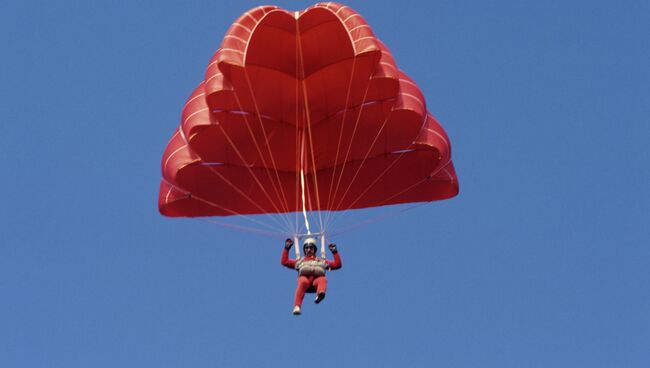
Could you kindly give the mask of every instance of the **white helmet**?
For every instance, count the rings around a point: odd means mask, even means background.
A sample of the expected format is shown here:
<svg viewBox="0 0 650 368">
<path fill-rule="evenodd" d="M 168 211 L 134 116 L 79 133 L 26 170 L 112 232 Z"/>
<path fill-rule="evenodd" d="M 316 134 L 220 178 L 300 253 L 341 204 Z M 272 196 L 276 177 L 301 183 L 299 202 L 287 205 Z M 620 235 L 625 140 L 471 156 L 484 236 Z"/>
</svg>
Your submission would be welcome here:
<svg viewBox="0 0 650 368">
<path fill-rule="evenodd" d="M 305 252 L 305 250 L 308 246 L 312 246 L 315 248 L 317 248 L 316 244 L 316 239 L 311 237 L 304 239 L 303 244 L 303 252 Z"/>
</svg>

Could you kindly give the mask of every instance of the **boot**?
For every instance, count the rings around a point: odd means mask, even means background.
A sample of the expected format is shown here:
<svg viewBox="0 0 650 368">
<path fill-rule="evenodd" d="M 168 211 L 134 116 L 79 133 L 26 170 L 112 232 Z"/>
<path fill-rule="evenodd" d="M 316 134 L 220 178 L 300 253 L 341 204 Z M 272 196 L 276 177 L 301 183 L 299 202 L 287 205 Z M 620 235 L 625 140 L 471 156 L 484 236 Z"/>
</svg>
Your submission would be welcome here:
<svg viewBox="0 0 650 368">
<path fill-rule="evenodd" d="M 314 303 L 319 304 L 325 297 L 325 292 L 320 292 L 322 293 L 318 293 L 314 301 Z"/>
</svg>

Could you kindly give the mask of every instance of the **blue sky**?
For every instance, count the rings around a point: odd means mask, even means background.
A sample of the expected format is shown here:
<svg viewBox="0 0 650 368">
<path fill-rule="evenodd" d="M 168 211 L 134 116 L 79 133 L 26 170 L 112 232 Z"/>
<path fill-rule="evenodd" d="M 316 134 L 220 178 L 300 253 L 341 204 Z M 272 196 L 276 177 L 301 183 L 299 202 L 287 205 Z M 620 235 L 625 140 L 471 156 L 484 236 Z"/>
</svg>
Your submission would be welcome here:
<svg viewBox="0 0 650 368">
<path fill-rule="evenodd" d="M 650 4 L 646 1 L 519 1 L 347 2 L 362 14 L 393 53 L 399 66 L 418 82 L 434 115 L 441 121 L 451 139 L 462 192 L 456 199 L 415 208 L 399 216 L 337 237 L 345 267 L 330 276 L 329 298 L 319 307 L 307 302 L 299 319 L 290 314 L 296 274 L 279 266 L 281 241 L 234 231 L 199 220 L 164 218 L 156 212 L 161 153 L 179 121 L 181 109 L 229 25 L 243 12 L 259 3 L 244 1 L 92 1 L 13 1 L 0 8 L 0 95 L 2 178 L 0 185 L 4 198 L 0 211 L 0 367 L 277 367 L 292 364 L 349 367 L 646 367 L 650 359 L 650 229 L 650 119 Z M 279 1 L 275 4 L 290 9 L 303 9 L 312 3 Z M 350 224 L 375 213 L 361 210 L 349 217 Z"/>
</svg>

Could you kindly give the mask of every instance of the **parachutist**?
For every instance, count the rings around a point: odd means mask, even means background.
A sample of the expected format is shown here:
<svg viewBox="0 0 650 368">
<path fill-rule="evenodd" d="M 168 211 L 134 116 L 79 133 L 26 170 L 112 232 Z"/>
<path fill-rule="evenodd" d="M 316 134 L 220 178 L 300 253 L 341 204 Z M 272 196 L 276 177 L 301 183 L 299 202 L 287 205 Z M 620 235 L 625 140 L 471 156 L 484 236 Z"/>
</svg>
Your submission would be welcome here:
<svg viewBox="0 0 650 368">
<path fill-rule="evenodd" d="M 317 247 L 315 238 L 306 238 L 303 243 L 303 247 L 304 257 L 300 257 L 294 260 L 289 258 L 289 250 L 294 244 L 292 239 L 286 239 L 281 259 L 281 264 L 286 267 L 294 269 L 298 271 L 298 284 L 295 295 L 294 302 L 293 314 L 297 315 L 301 314 L 301 308 L 305 293 L 316 293 L 315 303 L 318 304 L 325 298 L 327 287 L 327 279 L 325 275 L 327 270 L 341 269 L 342 265 L 341 259 L 336 244 L 331 243 L 328 247 L 332 253 L 334 258 L 332 261 L 316 256 Z"/>
<path fill-rule="evenodd" d="M 288 11 L 275 6 L 256 7 L 242 14 L 230 27 L 208 65 L 204 75 L 184 105 L 179 129 L 174 132 L 163 154 L 158 206 L 161 215 L 173 217 L 233 216 L 267 228 L 271 231 L 215 221 L 210 222 L 239 230 L 275 234 L 305 229 L 304 252 L 302 257 L 296 243 L 296 259 L 289 260 L 289 250 L 299 238 L 286 240 L 281 265 L 298 270 L 298 284 L 295 295 L 294 314 L 300 314 L 305 292 L 316 292 L 315 303 L 323 302 L 327 287 L 326 271 L 341 268 L 341 259 L 335 244 L 328 245 L 334 260 L 326 260 L 324 233 L 311 233 L 307 211 L 317 210 L 322 229 L 321 211 L 327 212 L 325 227 L 329 226 L 336 215 L 346 210 L 442 200 L 458 195 L 458 180 L 451 159 L 451 143 L 443 128 L 428 110 L 424 96 L 417 83 L 399 68 L 386 45 L 376 37 L 364 18 L 349 7 L 335 2 L 322 2 L 301 11 Z M 292 213 L 303 213 L 304 226 L 291 220 Z M 320 240 L 322 255 L 316 257 L 316 239 Z M 257 215 L 267 215 L 275 224 L 267 224 Z"/>
</svg>

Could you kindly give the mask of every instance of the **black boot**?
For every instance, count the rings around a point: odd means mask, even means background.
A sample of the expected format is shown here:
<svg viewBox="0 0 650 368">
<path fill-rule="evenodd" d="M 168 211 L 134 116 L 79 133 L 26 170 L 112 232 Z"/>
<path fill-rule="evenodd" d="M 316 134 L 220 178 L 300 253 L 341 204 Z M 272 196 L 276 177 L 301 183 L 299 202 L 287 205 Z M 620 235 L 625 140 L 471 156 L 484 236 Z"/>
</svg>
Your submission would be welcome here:
<svg viewBox="0 0 650 368">
<path fill-rule="evenodd" d="M 325 292 L 320 292 L 322 293 L 318 293 L 314 301 L 314 303 L 319 304 L 325 297 Z"/>
</svg>

